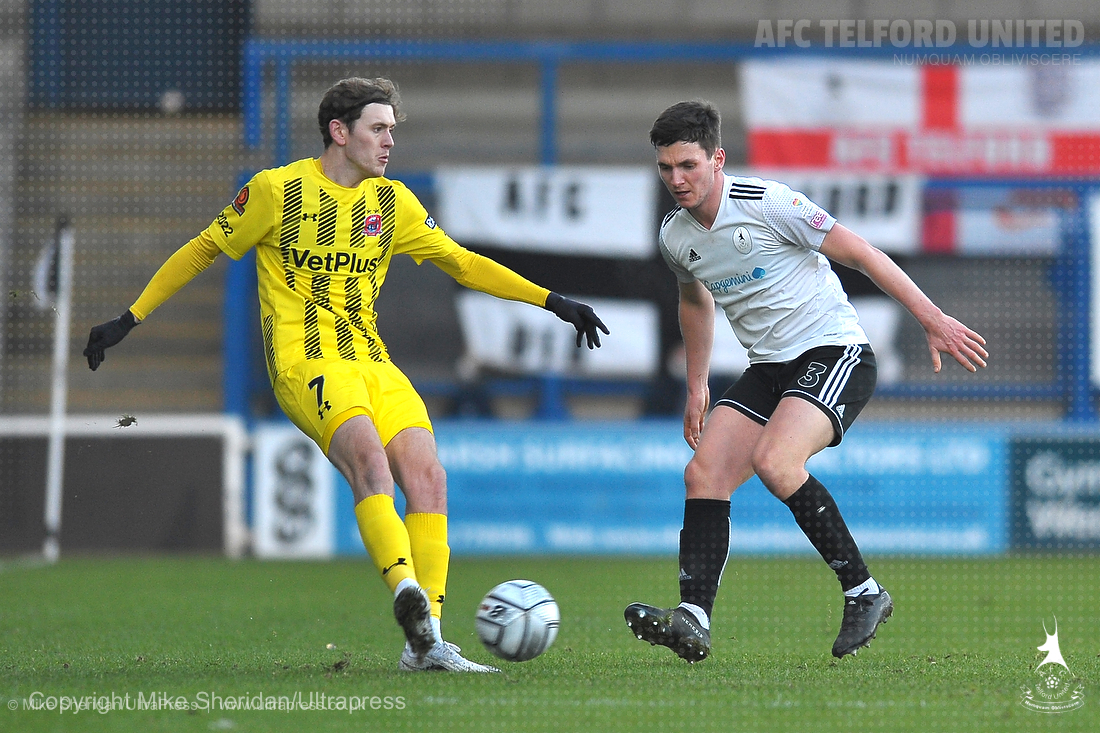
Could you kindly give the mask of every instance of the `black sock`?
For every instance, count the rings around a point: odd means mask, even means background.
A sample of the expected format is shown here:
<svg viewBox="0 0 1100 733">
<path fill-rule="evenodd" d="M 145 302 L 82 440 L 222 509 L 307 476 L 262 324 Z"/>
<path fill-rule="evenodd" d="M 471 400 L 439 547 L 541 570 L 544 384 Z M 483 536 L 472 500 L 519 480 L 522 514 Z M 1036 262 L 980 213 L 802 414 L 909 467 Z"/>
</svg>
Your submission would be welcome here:
<svg viewBox="0 0 1100 733">
<path fill-rule="evenodd" d="M 811 475 L 799 489 L 784 501 L 792 513 L 799 526 L 828 565 L 835 571 L 844 591 L 860 585 L 868 580 L 871 576 L 835 502 L 826 488 Z"/>
<path fill-rule="evenodd" d="M 730 501 L 707 499 L 686 499 L 685 504 L 683 528 L 680 533 L 680 549 L 679 553 L 681 602 L 690 603 L 702 608 L 709 618 L 711 614 L 720 579 L 728 557 L 730 528 Z"/>
</svg>

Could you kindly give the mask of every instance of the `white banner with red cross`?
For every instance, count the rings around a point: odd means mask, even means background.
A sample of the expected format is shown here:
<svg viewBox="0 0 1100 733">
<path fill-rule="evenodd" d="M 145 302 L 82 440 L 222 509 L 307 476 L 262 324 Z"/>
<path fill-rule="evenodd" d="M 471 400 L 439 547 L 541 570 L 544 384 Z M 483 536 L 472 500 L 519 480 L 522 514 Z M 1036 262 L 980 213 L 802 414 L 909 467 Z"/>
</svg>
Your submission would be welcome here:
<svg viewBox="0 0 1100 733">
<path fill-rule="evenodd" d="M 1046 64 L 1011 64 L 1012 56 L 993 57 L 998 63 L 923 65 L 885 60 L 809 59 L 750 61 L 742 65 L 743 111 L 747 128 L 750 166 L 816 168 L 938 175 L 1075 175 L 1100 173 L 1100 62 L 1068 55 Z"/>
<path fill-rule="evenodd" d="M 823 179 L 851 177 L 899 180 L 962 176 L 999 179 L 1094 176 L 1100 173 L 1100 62 L 1078 56 L 1050 57 L 1059 63 L 1012 64 L 1012 55 L 977 64 L 920 64 L 878 60 L 804 58 L 746 62 L 742 65 L 743 113 L 748 133 L 748 157 L 751 168 L 777 171 L 775 178 L 806 177 L 814 171 Z M 1057 194 L 992 186 L 989 190 L 972 187 L 926 192 L 919 217 L 905 216 L 913 210 L 901 207 L 883 217 L 888 229 L 880 245 L 889 251 L 951 253 L 975 256 L 1048 256 L 1059 250 L 1061 209 L 1068 205 Z M 911 246 L 894 240 L 911 237 Z M 853 229 L 865 224 L 856 216 Z"/>
</svg>

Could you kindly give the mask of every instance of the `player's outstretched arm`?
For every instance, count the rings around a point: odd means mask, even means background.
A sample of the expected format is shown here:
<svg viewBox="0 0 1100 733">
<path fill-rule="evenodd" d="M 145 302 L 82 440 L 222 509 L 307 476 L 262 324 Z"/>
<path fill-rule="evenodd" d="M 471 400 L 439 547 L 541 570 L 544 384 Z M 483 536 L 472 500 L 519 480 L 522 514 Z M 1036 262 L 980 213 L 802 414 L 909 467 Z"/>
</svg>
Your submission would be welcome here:
<svg viewBox="0 0 1100 733">
<path fill-rule="evenodd" d="M 500 298 L 540 305 L 577 329 L 576 345 L 580 348 L 583 338 L 591 350 L 601 345 L 598 330 L 609 336 L 609 331 L 590 306 L 564 297 L 535 284 L 506 267 L 490 259 L 467 250 L 447 239 L 449 246 L 443 255 L 432 258 L 433 263 L 462 285 Z"/>
<path fill-rule="evenodd" d="M 105 323 L 95 326 L 91 330 L 87 345 L 82 354 L 87 358 L 90 369 L 95 371 L 105 359 L 105 349 L 117 345 L 139 322 L 128 309 L 125 313 Z"/>
<path fill-rule="evenodd" d="M 201 235 L 182 247 L 167 260 L 152 278 L 139 298 L 124 314 L 108 322 L 93 327 L 83 354 L 88 360 L 89 368 L 94 371 L 105 361 L 105 350 L 118 344 L 136 325 L 149 316 L 151 312 L 212 263 L 220 250 L 213 240 Z"/>
<path fill-rule="evenodd" d="M 598 332 L 602 330 L 605 335 L 609 335 L 609 331 L 590 306 L 564 297 L 552 291 L 547 297 L 544 308 L 552 312 L 562 320 L 573 325 L 577 329 L 576 346 L 581 347 L 583 337 L 589 349 L 601 347 L 600 337 Z"/>
<path fill-rule="evenodd" d="M 880 250 L 872 246 L 862 238 L 838 223 L 827 234 L 820 251 L 831 260 L 863 272 L 882 290 L 903 305 L 920 323 L 926 334 L 934 372 L 941 371 L 941 353 L 948 353 L 967 370 L 974 372 L 980 367 L 985 367 L 988 353 L 984 347 L 986 342 L 982 336 L 952 317 L 942 312 L 919 288 L 902 269 Z"/>
</svg>

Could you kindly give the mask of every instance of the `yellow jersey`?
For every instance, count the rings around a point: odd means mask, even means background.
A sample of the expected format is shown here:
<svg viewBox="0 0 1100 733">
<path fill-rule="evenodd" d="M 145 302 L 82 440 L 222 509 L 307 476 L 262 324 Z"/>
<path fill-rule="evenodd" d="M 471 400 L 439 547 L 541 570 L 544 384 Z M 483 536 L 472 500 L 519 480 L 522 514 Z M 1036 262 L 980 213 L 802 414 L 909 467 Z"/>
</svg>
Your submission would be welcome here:
<svg viewBox="0 0 1100 733">
<path fill-rule="evenodd" d="M 374 305 L 394 254 L 410 254 L 418 264 L 428 259 L 463 284 L 503 298 L 543 305 L 549 292 L 494 262 L 461 247 L 442 231 L 418 200 L 402 183 L 384 178 L 367 179 L 355 188 L 342 187 L 325 177 L 318 159 L 304 159 L 283 167 L 258 172 L 197 239 L 210 241 L 235 260 L 256 247 L 261 326 L 268 371 L 271 380 L 285 369 L 304 360 L 335 359 L 382 362 L 390 360 L 385 346 L 377 332 Z"/>
</svg>

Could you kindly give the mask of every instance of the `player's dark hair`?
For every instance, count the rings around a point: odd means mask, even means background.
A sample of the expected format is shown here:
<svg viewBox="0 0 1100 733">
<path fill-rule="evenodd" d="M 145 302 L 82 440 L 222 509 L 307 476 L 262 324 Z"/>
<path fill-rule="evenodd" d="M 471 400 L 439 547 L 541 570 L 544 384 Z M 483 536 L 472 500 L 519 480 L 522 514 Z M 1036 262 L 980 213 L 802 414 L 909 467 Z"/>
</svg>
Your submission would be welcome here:
<svg viewBox="0 0 1100 733">
<path fill-rule="evenodd" d="M 392 107 L 396 121 L 402 121 L 406 118 L 400 111 L 400 97 L 396 84 L 385 78 L 367 78 L 351 77 L 339 81 L 326 91 L 319 106 L 318 121 L 325 149 L 331 145 L 332 141 L 329 124 L 332 120 L 339 120 L 345 123 L 350 129 L 359 118 L 364 107 L 374 103 L 388 104 Z"/>
<path fill-rule="evenodd" d="M 698 143 L 709 158 L 721 147 L 721 122 L 719 110 L 712 104 L 704 100 L 678 102 L 667 109 L 655 120 L 650 132 L 650 140 L 654 147 L 666 147 L 677 142 Z"/>
</svg>

